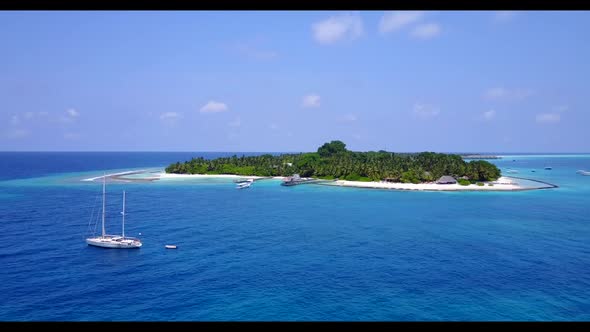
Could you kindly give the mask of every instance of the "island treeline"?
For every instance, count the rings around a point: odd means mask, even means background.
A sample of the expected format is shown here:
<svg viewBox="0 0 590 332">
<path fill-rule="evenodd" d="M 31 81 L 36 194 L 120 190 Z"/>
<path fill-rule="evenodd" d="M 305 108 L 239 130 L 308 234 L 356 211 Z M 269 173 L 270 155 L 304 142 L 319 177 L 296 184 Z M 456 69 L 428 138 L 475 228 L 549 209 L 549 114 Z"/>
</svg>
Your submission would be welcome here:
<svg viewBox="0 0 590 332">
<path fill-rule="evenodd" d="M 231 174 L 247 176 L 287 176 L 298 174 L 303 177 L 313 177 L 325 179 L 332 179 L 336 178 L 354 181 L 374 181 L 387 180 L 395 182 L 417 183 L 434 181 L 445 174 L 456 178 L 465 177 L 471 181 L 493 181 L 500 177 L 500 171 L 495 165 L 483 160 L 474 160 L 466 163 L 460 155 L 428 152 L 416 153 L 395 153 L 384 151 L 356 152 L 347 150 L 345 144 L 340 141 L 333 141 L 320 146 L 316 152 L 308 153 L 273 155 L 267 154 L 256 156 L 234 156 L 209 160 L 201 157 L 192 159 L 183 163 L 178 162 L 170 165 L 166 168 L 166 173 L 193 174 Z"/>
</svg>

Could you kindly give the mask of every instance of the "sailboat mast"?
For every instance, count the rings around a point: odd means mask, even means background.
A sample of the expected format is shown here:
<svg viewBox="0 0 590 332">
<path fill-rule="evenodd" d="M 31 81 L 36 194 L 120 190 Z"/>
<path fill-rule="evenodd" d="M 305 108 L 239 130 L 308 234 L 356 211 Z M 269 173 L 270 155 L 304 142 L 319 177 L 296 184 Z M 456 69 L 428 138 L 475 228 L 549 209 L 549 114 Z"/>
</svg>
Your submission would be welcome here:
<svg viewBox="0 0 590 332">
<path fill-rule="evenodd" d="M 125 214 L 125 191 L 123 191 L 123 203 L 122 220 L 122 235 L 123 239 L 125 235 L 124 231 L 125 227 L 124 228 Z"/>
<path fill-rule="evenodd" d="M 106 173 L 104 173 L 103 180 L 103 199 L 102 218 L 102 236 L 104 237 L 106 233 L 105 230 L 105 216 L 106 198 L 105 190 L 106 186 Z"/>
</svg>

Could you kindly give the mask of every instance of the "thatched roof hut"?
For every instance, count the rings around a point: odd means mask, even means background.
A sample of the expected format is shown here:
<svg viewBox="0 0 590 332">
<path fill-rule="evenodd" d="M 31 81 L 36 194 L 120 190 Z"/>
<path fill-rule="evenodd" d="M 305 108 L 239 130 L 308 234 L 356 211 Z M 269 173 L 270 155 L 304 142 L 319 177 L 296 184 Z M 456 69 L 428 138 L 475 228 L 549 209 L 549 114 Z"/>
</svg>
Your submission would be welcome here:
<svg viewBox="0 0 590 332">
<path fill-rule="evenodd" d="M 451 176 L 442 176 L 435 182 L 438 184 L 456 184 L 457 182 L 457 180 Z"/>
</svg>

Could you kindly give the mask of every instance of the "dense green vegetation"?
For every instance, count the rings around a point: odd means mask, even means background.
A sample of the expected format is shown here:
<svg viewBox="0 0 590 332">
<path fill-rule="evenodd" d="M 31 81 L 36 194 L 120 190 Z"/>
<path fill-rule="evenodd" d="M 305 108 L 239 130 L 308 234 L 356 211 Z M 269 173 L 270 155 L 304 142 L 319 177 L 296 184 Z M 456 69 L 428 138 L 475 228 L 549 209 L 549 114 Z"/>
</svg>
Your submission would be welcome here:
<svg viewBox="0 0 590 332">
<path fill-rule="evenodd" d="M 469 180 L 465 179 L 459 179 L 458 182 L 460 185 L 467 186 L 471 184 L 471 182 Z"/>
<path fill-rule="evenodd" d="M 386 179 L 396 182 L 415 183 L 434 181 L 444 175 L 450 175 L 456 177 L 466 176 L 470 181 L 488 181 L 497 179 L 500 175 L 500 171 L 495 165 L 483 160 L 476 160 L 466 163 L 459 155 L 428 152 L 410 154 L 406 153 L 394 153 L 385 151 L 355 152 L 347 150 L 345 144 L 339 140 L 323 144 L 316 152 L 309 153 L 274 155 L 268 154 L 247 157 L 243 156 L 239 157 L 235 155 L 231 157 L 209 160 L 202 158 L 194 158 L 183 163 L 178 162 L 167 167 L 166 173 L 197 174 L 226 174 L 266 176 L 287 176 L 297 173 L 304 177 L 313 177 L 325 179 L 332 179 L 336 178 L 354 181 L 378 181 Z"/>
</svg>

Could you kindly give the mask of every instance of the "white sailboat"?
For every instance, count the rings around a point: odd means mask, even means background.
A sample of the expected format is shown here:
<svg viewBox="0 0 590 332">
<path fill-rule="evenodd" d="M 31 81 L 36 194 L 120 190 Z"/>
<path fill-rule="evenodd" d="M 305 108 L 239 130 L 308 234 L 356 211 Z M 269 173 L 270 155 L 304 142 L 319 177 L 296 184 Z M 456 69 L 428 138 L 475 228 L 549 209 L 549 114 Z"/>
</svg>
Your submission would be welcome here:
<svg viewBox="0 0 590 332">
<path fill-rule="evenodd" d="M 86 239 L 87 244 L 89 245 L 106 248 L 126 249 L 141 248 L 142 243 L 139 239 L 131 237 L 125 237 L 124 229 L 125 217 L 125 191 L 123 191 L 123 211 L 121 212 L 122 216 L 122 235 L 107 235 L 105 229 L 105 218 L 106 196 L 106 174 L 103 178 L 103 195 L 102 218 L 102 232 L 101 236 L 90 237 Z"/>
</svg>

